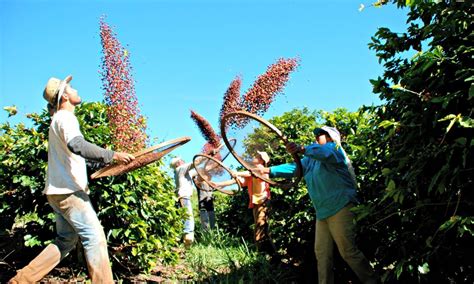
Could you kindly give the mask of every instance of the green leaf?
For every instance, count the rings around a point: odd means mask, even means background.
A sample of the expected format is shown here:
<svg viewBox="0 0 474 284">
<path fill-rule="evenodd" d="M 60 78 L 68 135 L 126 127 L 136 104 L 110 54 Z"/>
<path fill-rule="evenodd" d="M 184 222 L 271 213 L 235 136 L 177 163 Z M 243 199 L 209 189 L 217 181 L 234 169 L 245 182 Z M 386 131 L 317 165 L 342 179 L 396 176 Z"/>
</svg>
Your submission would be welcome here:
<svg viewBox="0 0 474 284">
<path fill-rule="evenodd" d="M 441 121 L 439 122 L 450 120 L 450 122 L 447 128 L 446 129 L 445 133 L 448 133 L 450 130 L 458 120 L 459 122 L 461 118 L 461 114 L 460 113 L 457 115 L 451 114 L 446 116 L 438 121 Z"/>
<path fill-rule="evenodd" d="M 403 272 L 404 268 L 404 261 L 400 261 L 402 262 L 397 263 L 395 268 L 396 276 L 397 280 L 398 280 Z"/>
<path fill-rule="evenodd" d="M 420 274 L 428 274 L 430 271 L 428 263 L 423 263 L 423 265 L 419 266 L 418 267 L 418 272 L 420 272 Z"/>
<path fill-rule="evenodd" d="M 122 229 L 112 229 L 111 233 L 114 238 L 118 238 L 116 237 L 121 233 Z"/>
<path fill-rule="evenodd" d="M 144 239 L 147 239 L 147 234 L 145 230 L 141 227 L 138 228 L 140 233 L 141 233 L 141 237 Z"/>
<path fill-rule="evenodd" d="M 396 187 L 395 181 L 394 180 L 390 180 L 387 187 L 386 186 L 386 191 L 393 191 Z"/>
<path fill-rule="evenodd" d="M 456 143 L 462 145 L 460 146 L 465 146 L 467 142 L 467 138 L 465 137 L 460 137 L 456 139 L 455 140 Z"/>
<path fill-rule="evenodd" d="M 455 117 L 456 119 L 456 115 L 452 114 L 450 114 L 446 116 L 441 119 L 438 120 L 438 122 L 440 122 L 454 119 Z"/>
<path fill-rule="evenodd" d="M 454 227 L 455 223 L 456 225 L 460 219 L 458 216 L 452 216 L 452 217 L 443 223 L 439 228 L 442 231 L 446 231 Z"/>
<path fill-rule="evenodd" d="M 399 124 L 399 122 L 396 122 L 392 120 L 385 120 L 379 123 L 379 127 L 386 128 L 396 126 L 400 125 Z"/>
<path fill-rule="evenodd" d="M 465 128 L 474 128 L 474 119 L 473 119 L 466 117 L 462 117 L 459 121 L 460 126 L 464 127 Z"/>
<path fill-rule="evenodd" d="M 384 176 L 388 176 L 392 171 L 391 169 L 387 168 L 383 168 L 382 171 L 382 175 Z"/>
<path fill-rule="evenodd" d="M 131 252 L 133 256 L 137 256 L 139 252 L 137 248 L 138 247 L 133 247 Z"/>
<path fill-rule="evenodd" d="M 24 241 L 25 246 L 30 247 L 39 246 L 41 245 L 41 241 L 38 240 L 37 236 L 33 236 L 29 234 L 27 235 L 24 236 L 25 243 Z"/>
<path fill-rule="evenodd" d="M 435 175 L 431 180 L 430 184 L 428 188 L 428 192 L 432 192 L 431 191 L 435 185 L 439 186 L 440 184 L 438 180 L 440 176 L 443 176 L 449 168 L 449 165 L 445 164 Z"/>
<path fill-rule="evenodd" d="M 446 101 L 444 100 L 448 100 L 444 97 L 435 97 L 431 99 L 431 102 L 434 103 L 443 103 Z"/>
</svg>

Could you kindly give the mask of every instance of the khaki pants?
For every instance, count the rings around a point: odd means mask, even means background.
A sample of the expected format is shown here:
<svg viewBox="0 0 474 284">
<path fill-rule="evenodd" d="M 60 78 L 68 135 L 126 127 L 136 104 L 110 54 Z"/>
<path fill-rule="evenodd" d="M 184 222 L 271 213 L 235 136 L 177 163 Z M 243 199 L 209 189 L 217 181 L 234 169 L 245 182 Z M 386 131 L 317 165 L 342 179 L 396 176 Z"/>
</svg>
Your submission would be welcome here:
<svg viewBox="0 0 474 284">
<path fill-rule="evenodd" d="M 54 210 L 56 215 L 56 225 L 57 237 L 53 243 L 49 245 L 34 259 L 25 267 L 18 271 L 17 275 L 8 282 L 10 283 L 35 283 L 39 281 L 53 269 L 75 246 L 79 238 L 83 245 L 87 263 L 89 274 L 93 283 L 114 283 L 108 255 L 106 239 L 103 229 L 91 204 L 88 195 L 82 191 L 78 191 L 72 194 L 58 195 L 48 195 L 47 198 L 50 205 Z"/>
<path fill-rule="evenodd" d="M 349 210 L 353 205 L 348 205 L 332 216 L 324 220 L 316 220 L 315 251 L 317 263 L 319 283 L 334 283 L 333 262 L 333 244 L 335 243 L 342 257 L 355 273 L 362 283 L 377 283 L 374 272 L 368 261 L 360 250 L 355 246 L 354 220 L 353 213 Z"/>
<path fill-rule="evenodd" d="M 267 218 L 268 220 L 268 212 L 269 210 L 268 205 L 269 201 L 267 200 L 261 204 L 254 204 L 253 211 L 253 215 L 255 224 L 255 228 L 254 233 L 255 242 L 259 251 L 266 252 L 270 254 L 275 254 L 276 250 L 272 240 L 269 234 L 268 225 Z"/>
</svg>

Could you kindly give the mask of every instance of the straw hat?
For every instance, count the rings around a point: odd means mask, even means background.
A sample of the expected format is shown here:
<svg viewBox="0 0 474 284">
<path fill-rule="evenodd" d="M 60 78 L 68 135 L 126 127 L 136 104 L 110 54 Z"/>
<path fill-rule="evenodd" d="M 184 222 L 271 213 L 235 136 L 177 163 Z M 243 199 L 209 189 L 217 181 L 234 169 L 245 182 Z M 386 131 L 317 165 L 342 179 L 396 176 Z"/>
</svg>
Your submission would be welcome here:
<svg viewBox="0 0 474 284">
<path fill-rule="evenodd" d="M 45 88 L 43 94 L 44 99 L 51 105 L 56 107 L 56 109 L 59 109 L 59 105 L 60 99 L 64 92 L 66 85 L 72 80 L 72 76 L 70 75 L 65 78 L 65 79 L 61 81 L 60 79 L 53 77 L 49 79 Z"/>
</svg>

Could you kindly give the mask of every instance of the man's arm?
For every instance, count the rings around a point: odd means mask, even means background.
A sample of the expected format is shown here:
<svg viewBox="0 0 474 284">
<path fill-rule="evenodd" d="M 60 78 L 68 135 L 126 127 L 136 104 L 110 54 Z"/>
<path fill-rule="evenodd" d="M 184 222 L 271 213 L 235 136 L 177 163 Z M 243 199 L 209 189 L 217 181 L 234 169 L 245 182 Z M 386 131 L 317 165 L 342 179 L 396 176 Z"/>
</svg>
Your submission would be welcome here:
<svg viewBox="0 0 474 284">
<path fill-rule="evenodd" d="M 233 172 L 234 175 L 238 177 L 250 177 L 251 175 L 250 171 L 241 171 L 239 172 Z"/>
<path fill-rule="evenodd" d="M 212 185 L 211 186 L 220 188 L 231 185 L 236 183 L 236 180 L 234 179 L 230 179 L 230 180 L 218 182 L 214 182 L 210 181 L 208 182 Z"/>
<path fill-rule="evenodd" d="M 266 168 L 267 167 L 256 168 L 255 171 L 262 175 L 268 174 L 270 178 L 271 177 L 282 177 L 287 178 L 295 176 L 296 172 L 296 168 L 297 168 L 295 163 L 289 163 L 287 164 L 283 164 Z"/>
<path fill-rule="evenodd" d="M 287 178 L 294 177 L 296 173 L 297 168 L 295 163 L 286 163 L 288 164 L 283 164 L 275 166 L 268 168 L 268 173 L 270 177 L 280 177 Z"/>
<path fill-rule="evenodd" d="M 105 149 L 98 146 L 85 140 L 83 136 L 75 136 L 67 145 L 68 149 L 73 153 L 81 156 L 86 159 L 95 161 L 99 162 L 110 163 L 113 159 L 124 163 L 129 163 L 136 158 L 132 155 L 127 153 L 119 152 L 115 152 L 111 150 Z"/>
</svg>

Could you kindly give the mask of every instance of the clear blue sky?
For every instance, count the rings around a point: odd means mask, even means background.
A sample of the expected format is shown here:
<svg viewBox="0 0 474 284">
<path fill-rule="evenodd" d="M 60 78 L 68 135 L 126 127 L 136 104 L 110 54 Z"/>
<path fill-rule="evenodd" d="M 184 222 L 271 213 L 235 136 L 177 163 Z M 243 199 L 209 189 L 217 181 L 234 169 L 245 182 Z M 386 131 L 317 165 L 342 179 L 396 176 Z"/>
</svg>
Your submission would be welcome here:
<svg viewBox="0 0 474 284">
<path fill-rule="evenodd" d="M 264 117 L 269 118 L 298 107 L 331 111 L 340 106 L 353 111 L 364 105 L 379 104 L 380 100 L 373 94 L 369 80 L 383 74 L 375 54 L 367 46 L 378 27 L 386 27 L 398 32 L 405 31 L 406 12 L 391 5 L 380 8 L 367 8 L 361 12 L 357 11 L 361 2 L 368 6 L 371 2 L 347 0 L 313 1 L 284 0 L 204 1 L 171 1 L 113 0 L 91 1 L 0 0 L 0 121 L 14 124 L 22 121 L 27 123 L 26 113 L 41 111 L 46 105 L 41 93 L 50 76 L 62 78 L 69 74 L 73 75 L 73 84 L 84 101 L 103 101 L 100 76 L 101 48 L 99 33 L 99 20 L 102 14 L 107 16 L 107 23 L 113 27 L 121 44 L 129 49 L 137 97 L 143 114 L 148 117 L 149 136 L 164 140 L 191 135 L 192 141 L 173 152 L 189 161 L 205 142 L 189 116 L 191 108 L 207 118 L 216 129 L 223 95 L 232 80 L 239 74 L 243 81 L 241 92 L 245 92 L 258 76 L 280 57 L 298 57 L 302 60 L 299 69 L 293 73 L 285 89 L 285 95 L 278 97 Z M 17 105 L 18 116 L 8 118 L 3 106 Z"/>
</svg>

